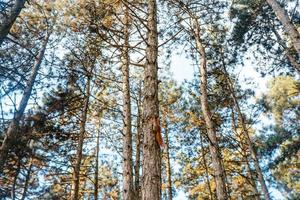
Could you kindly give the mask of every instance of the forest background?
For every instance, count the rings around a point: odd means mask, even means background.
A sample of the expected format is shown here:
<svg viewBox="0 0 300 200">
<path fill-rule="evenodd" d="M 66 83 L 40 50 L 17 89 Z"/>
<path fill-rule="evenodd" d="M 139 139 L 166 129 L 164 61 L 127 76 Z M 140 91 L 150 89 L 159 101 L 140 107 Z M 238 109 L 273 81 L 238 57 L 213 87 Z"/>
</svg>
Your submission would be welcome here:
<svg viewBox="0 0 300 200">
<path fill-rule="evenodd" d="M 130 200 L 139 199 L 148 200 L 169 199 L 299 199 L 300 187 L 299 152 L 300 102 L 300 84 L 299 80 L 300 64 L 300 0 L 149 0 L 27 0 L 0 0 L 0 199 L 119 199 Z"/>
</svg>

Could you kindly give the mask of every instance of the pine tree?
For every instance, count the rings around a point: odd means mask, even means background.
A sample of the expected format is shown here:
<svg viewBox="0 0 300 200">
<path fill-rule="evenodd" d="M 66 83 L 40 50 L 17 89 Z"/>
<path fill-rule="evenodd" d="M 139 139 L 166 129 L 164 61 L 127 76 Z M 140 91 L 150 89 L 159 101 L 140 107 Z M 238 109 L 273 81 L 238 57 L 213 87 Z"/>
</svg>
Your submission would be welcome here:
<svg viewBox="0 0 300 200">
<path fill-rule="evenodd" d="M 146 61 L 144 72 L 144 84 L 143 119 L 145 123 L 143 123 L 143 131 L 144 135 L 143 148 L 143 164 L 142 187 L 141 191 L 142 195 L 142 200 L 159 200 L 161 197 L 161 156 L 160 147 L 156 139 L 156 135 L 160 133 L 160 125 L 158 97 L 158 78 L 157 74 L 158 68 L 158 43 L 157 20 L 157 7 L 156 0 L 148 0 L 148 14 L 147 27 L 148 31 L 147 38 Z"/>
</svg>

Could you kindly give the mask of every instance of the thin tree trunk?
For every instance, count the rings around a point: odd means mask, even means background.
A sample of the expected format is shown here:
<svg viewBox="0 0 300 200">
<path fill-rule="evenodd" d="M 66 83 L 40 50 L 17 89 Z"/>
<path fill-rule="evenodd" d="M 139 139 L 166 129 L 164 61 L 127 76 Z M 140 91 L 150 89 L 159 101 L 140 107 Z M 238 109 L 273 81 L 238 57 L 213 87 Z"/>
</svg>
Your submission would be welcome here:
<svg viewBox="0 0 300 200">
<path fill-rule="evenodd" d="M 260 200 L 260 199 L 259 195 L 260 196 L 258 191 L 257 188 L 254 176 L 250 166 L 250 164 L 248 160 L 248 158 L 249 160 L 248 155 L 244 155 L 245 157 L 246 166 L 246 170 L 247 170 L 250 181 L 251 184 L 254 191 L 254 197 L 256 200 Z"/>
<path fill-rule="evenodd" d="M 262 171 L 260 167 L 258 158 L 252 142 L 247 129 L 244 117 L 240 108 L 237 97 L 235 95 L 234 87 L 231 80 L 228 75 L 228 73 L 226 69 L 224 61 L 222 61 L 223 63 L 222 62 L 225 74 L 226 72 L 227 77 L 227 81 L 232 98 L 236 109 L 238 114 L 238 118 L 241 125 L 242 131 L 246 140 L 250 153 L 251 156 L 253 160 L 255 169 L 258 176 L 258 179 L 260 183 L 262 190 L 263 193 L 266 200 L 270 200 L 270 196 L 264 179 Z"/>
<path fill-rule="evenodd" d="M 1 146 L 0 149 L 0 173 L 2 172 L 4 164 L 5 164 L 11 145 L 15 140 L 17 138 L 18 130 L 19 123 L 23 115 L 31 95 L 32 89 L 34 84 L 43 59 L 46 48 L 50 35 L 50 33 L 46 33 L 45 38 L 45 39 L 39 52 L 35 60 L 27 85 L 25 89 L 21 100 L 18 108 L 14 114 L 14 117 L 10 123 L 7 131 Z"/>
<path fill-rule="evenodd" d="M 295 49 L 299 56 L 300 56 L 300 35 L 296 28 L 291 21 L 286 10 L 275 0 L 266 0 L 267 2 L 273 10 L 275 14 L 279 20 L 282 24 L 286 33 L 288 34 Z"/>
<path fill-rule="evenodd" d="M 4 23 L 0 24 L 0 48 L 4 40 L 8 34 L 17 17 L 18 17 L 21 11 L 24 7 L 26 0 L 15 0 L 15 2 L 13 6 L 8 14 L 7 18 L 3 20 L 3 22 Z"/>
<path fill-rule="evenodd" d="M 79 192 L 80 184 L 79 186 L 80 180 L 80 172 L 82 157 L 83 146 L 85 137 L 85 129 L 87 117 L 88 108 L 89 104 L 90 90 L 90 80 L 91 78 L 89 73 L 87 76 L 86 91 L 84 103 L 81 117 L 80 128 L 78 143 L 76 155 L 76 162 L 74 168 L 74 175 L 73 179 L 74 189 L 72 199 L 74 200 L 78 200 L 79 198 Z"/>
<path fill-rule="evenodd" d="M 22 196 L 21 200 L 25 200 L 27 194 L 29 182 L 30 180 L 32 168 L 33 163 L 32 162 L 33 158 L 31 156 L 29 163 L 29 167 L 27 171 L 25 182 L 25 183 Z"/>
<path fill-rule="evenodd" d="M 196 45 L 200 55 L 200 66 L 199 64 L 200 72 L 200 80 L 201 82 L 200 87 L 201 95 L 200 100 L 203 114 L 206 125 L 208 137 L 210 141 L 209 142 L 209 148 L 212 159 L 212 163 L 214 171 L 214 175 L 216 184 L 216 188 L 217 196 L 218 200 L 223 200 L 228 199 L 226 188 L 226 183 L 225 179 L 226 179 L 225 171 L 222 164 L 222 159 L 220 151 L 218 142 L 217 135 L 214 124 L 212 120 L 212 115 L 209 106 L 208 98 L 207 93 L 207 78 L 206 57 L 206 53 L 200 37 L 200 27 L 197 19 L 193 17 L 192 18 L 195 29 L 194 35 L 196 40 Z"/>
<path fill-rule="evenodd" d="M 254 193 L 255 193 L 254 196 L 255 199 L 258 200 L 260 199 L 260 195 L 257 189 L 256 181 L 250 165 L 249 160 L 251 160 L 251 154 L 250 156 L 246 150 L 245 151 L 244 142 L 244 138 L 242 138 L 238 135 L 236 124 L 235 126 L 236 121 L 234 113 L 234 109 L 232 105 L 231 109 L 232 113 L 231 112 L 232 124 L 232 131 L 233 129 L 235 133 L 241 142 L 242 154 L 242 156 L 246 163 L 246 171 L 249 177 L 251 186 L 252 186 Z M 246 147 L 247 149 L 249 148 L 247 147 Z"/>
<path fill-rule="evenodd" d="M 100 143 L 100 125 L 101 127 L 100 123 L 101 123 L 99 119 L 99 126 L 97 136 L 96 152 L 95 169 L 94 186 L 94 200 L 97 200 L 98 198 L 98 191 L 99 185 L 98 181 L 99 175 L 99 159 Z"/>
<path fill-rule="evenodd" d="M 168 183 L 167 187 L 168 191 L 167 190 L 168 195 L 168 199 L 171 200 L 173 199 L 172 186 L 172 174 L 170 161 L 170 157 L 169 146 L 170 148 L 169 141 L 168 131 L 167 114 L 167 109 L 164 110 L 163 121 L 163 127 L 165 131 L 165 137 L 166 147 L 165 151 L 166 155 L 166 165 L 167 179 Z"/>
<path fill-rule="evenodd" d="M 131 118 L 131 107 L 130 94 L 129 71 L 129 48 L 128 50 L 129 44 L 129 11 L 127 5 L 125 8 L 125 15 L 124 40 L 125 40 L 123 49 L 122 50 L 122 64 L 123 86 L 123 119 L 124 123 L 123 130 L 123 159 L 124 157 L 123 164 L 123 200 L 132 200 L 134 197 L 133 176 L 132 159 L 132 141 Z"/>
<path fill-rule="evenodd" d="M 139 97 L 137 105 L 138 112 L 137 115 L 137 126 L 136 145 L 136 151 L 135 170 L 135 185 L 134 183 L 135 191 L 135 195 L 136 199 L 140 199 L 140 164 L 141 150 L 142 132 L 142 123 L 141 117 L 142 119 L 141 106 L 141 88 L 139 91 Z"/>
<path fill-rule="evenodd" d="M 143 165 L 142 200 L 161 200 L 161 154 L 160 147 L 156 140 L 156 135 L 160 128 L 158 123 L 159 117 L 158 85 L 158 74 L 157 76 L 158 68 L 157 58 L 158 56 L 158 44 L 157 21 L 157 9 L 156 0 L 148 0 L 148 20 L 147 27 L 148 29 L 146 55 L 146 62 L 144 72 L 144 95 L 143 110 L 144 114 L 143 121 L 144 119 L 143 128 L 144 137 L 143 146 Z"/>
<path fill-rule="evenodd" d="M 205 151 L 203 144 L 203 139 L 201 133 L 200 135 L 200 140 L 201 152 L 202 152 L 201 154 L 203 162 L 203 164 L 205 168 L 205 173 L 206 181 L 210 196 L 210 200 L 213 200 L 214 198 L 214 197 L 211 187 L 209 177 L 209 175 L 207 163 L 205 156 L 205 154 L 204 149 Z"/>
</svg>

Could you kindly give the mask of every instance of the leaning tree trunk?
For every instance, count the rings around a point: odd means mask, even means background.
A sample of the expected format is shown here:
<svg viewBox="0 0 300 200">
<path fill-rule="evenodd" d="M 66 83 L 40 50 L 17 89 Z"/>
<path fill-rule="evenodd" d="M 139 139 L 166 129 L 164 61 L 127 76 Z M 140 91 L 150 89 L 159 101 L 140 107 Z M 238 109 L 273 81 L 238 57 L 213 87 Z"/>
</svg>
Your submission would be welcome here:
<svg viewBox="0 0 300 200">
<path fill-rule="evenodd" d="M 251 168 L 249 161 L 249 156 L 247 152 L 247 155 L 244 155 L 245 158 L 246 168 L 247 173 L 250 180 L 250 183 L 252 187 L 254 194 L 254 199 L 256 200 L 260 200 L 260 195 L 257 188 L 254 175 Z"/>
<path fill-rule="evenodd" d="M 74 175 L 73 179 L 74 189 L 72 197 L 72 200 L 78 200 L 79 198 L 79 192 L 80 184 L 79 186 L 80 180 L 80 172 L 82 157 L 83 146 L 85 137 L 85 133 L 86 133 L 85 129 L 87 117 L 89 103 L 90 91 L 90 78 L 91 80 L 90 74 L 87 74 L 87 82 L 85 91 L 86 91 L 84 103 L 81 117 L 80 128 L 78 143 L 76 155 L 76 162 L 74 168 Z"/>
<path fill-rule="evenodd" d="M 286 10 L 275 0 L 266 0 L 267 2 L 273 10 L 275 14 L 279 20 L 282 24 L 286 33 L 288 34 L 295 49 L 299 56 L 300 56 L 300 35 L 296 28 L 291 21 Z"/>
<path fill-rule="evenodd" d="M 232 124 L 232 128 L 241 142 L 242 154 L 242 156 L 244 160 L 243 162 L 246 163 L 246 171 L 251 185 L 254 193 L 254 198 L 252 199 L 259 200 L 260 200 L 260 194 L 258 191 L 256 182 L 255 177 L 251 168 L 251 166 L 249 162 L 251 159 L 251 155 L 249 154 L 247 144 L 245 147 L 244 138 L 245 140 L 244 135 L 243 133 L 243 137 L 240 137 L 240 135 L 236 133 L 238 133 L 237 128 L 235 124 L 236 121 L 235 118 L 234 108 L 232 107 L 231 106 L 232 114 L 231 112 Z M 226 67 L 224 70 L 226 71 Z M 228 76 L 227 72 L 226 73 Z"/>
<path fill-rule="evenodd" d="M 131 119 L 131 109 L 130 94 L 129 71 L 129 11 L 126 5 L 125 12 L 125 19 L 124 38 L 125 42 L 122 51 L 122 65 L 123 87 L 123 120 L 124 124 L 123 129 L 123 182 L 123 200 L 132 200 L 134 197 L 133 176 L 132 157 L 132 142 Z"/>
<path fill-rule="evenodd" d="M 15 2 L 11 10 L 8 14 L 7 16 L 0 25 L 0 48 L 4 40 L 8 34 L 17 17 L 18 17 L 21 11 L 24 7 L 26 0 L 15 0 Z"/>
<path fill-rule="evenodd" d="M 222 63 L 224 71 L 225 72 L 227 77 L 227 81 L 232 98 L 237 112 L 239 121 L 242 127 L 242 132 L 246 140 L 250 153 L 251 156 L 254 163 L 254 165 L 262 190 L 263 193 L 266 200 L 270 200 L 270 196 L 264 179 L 262 171 L 260 167 L 258 158 L 249 134 L 243 114 L 240 108 L 238 100 L 235 94 L 234 87 L 232 82 L 228 75 L 224 61 L 223 59 L 222 62 Z"/>
<path fill-rule="evenodd" d="M 23 93 L 23 95 L 18 108 L 14 114 L 14 117 L 10 123 L 0 149 L 0 173 L 2 172 L 3 168 L 4 165 L 7 159 L 9 151 L 13 142 L 16 140 L 17 136 L 19 123 L 23 115 L 31 95 L 32 89 L 34 84 L 44 56 L 46 48 L 50 35 L 50 33 L 46 33 L 45 39 L 39 52 L 35 60 L 27 85 Z"/>
<path fill-rule="evenodd" d="M 148 28 L 146 55 L 146 62 L 144 72 L 144 95 L 143 110 L 144 114 L 143 121 L 144 119 L 143 128 L 144 137 L 143 146 L 143 159 L 142 196 L 142 200 L 161 200 L 161 156 L 160 147 L 156 140 L 156 135 L 160 128 L 159 125 L 159 112 L 158 89 L 158 74 L 157 76 L 158 68 L 157 58 L 158 56 L 158 44 L 157 21 L 157 9 L 156 0 L 148 0 L 148 17 L 147 30 Z"/>
<path fill-rule="evenodd" d="M 207 91 L 207 76 L 206 57 L 206 53 L 200 37 L 200 26 L 198 20 L 192 16 L 193 24 L 195 29 L 194 34 L 196 42 L 196 46 L 201 58 L 199 67 L 200 75 L 200 83 L 201 98 L 200 96 L 201 106 L 206 126 L 208 138 L 209 138 L 209 148 L 212 159 L 212 164 L 214 171 L 214 175 L 215 179 L 217 196 L 218 200 L 223 200 L 228 199 L 226 188 L 226 180 L 225 182 L 226 176 L 225 171 L 222 164 L 222 158 L 218 142 L 217 135 L 214 124 L 212 120 L 212 115 L 209 106 Z"/>
</svg>

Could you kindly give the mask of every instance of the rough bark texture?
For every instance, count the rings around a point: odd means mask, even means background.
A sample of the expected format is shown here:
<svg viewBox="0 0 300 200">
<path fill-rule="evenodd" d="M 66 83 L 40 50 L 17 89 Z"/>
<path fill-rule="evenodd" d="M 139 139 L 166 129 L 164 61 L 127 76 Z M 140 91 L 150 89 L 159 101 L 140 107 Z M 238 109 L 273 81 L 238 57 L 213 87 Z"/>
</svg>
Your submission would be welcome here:
<svg viewBox="0 0 300 200">
<path fill-rule="evenodd" d="M 80 129 L 78 142 L 76 156 L 76 162 L 74 168 L 74 172 L 73 181 L 74 189 L 72 197 L 72 200 L 77 200 L 80 198 L 79 195 L 79 191 L 80 185 L 79 187 L 80 179 L 80 171 L 82 159 L 82 155 L 83 147 L 85 136 L 85 129 L 87 117 L 88 108 L 89 104 L 90 88 L 90 75 L 88 75 L 86 87 L 86 91 L 84 103 L 82 112 L 81 116 Z"/>
<path fill-rule="evenodd" d="M 134 196 L 133 178 L 132 157 L 132 142 L 131 119 L 131 108 L 130 95 L 129 72 L 129 48 L 128 50 L 129 42 L 129 17 L 128 6 L 125 9 L 125 20 L 124 25 L 125 23 L 124 34 L 124 41 L 125 39 L 124 46 L 122 52 L 122 65 L 123 87 L 123 124 L 124 122 L 123 129 L 123 168 L 123 200 L 133 200 Z"/>
<path fill-rule="evenodd" d="M 11 10 L 8 14 L 7 18 L 3 20 L 2 24 L 0 24 L 0 46 L 1 46 L 4 40 L 8 34 L 17 17 L 18 17 L 21 11 L 24 7 L 26 0 L 15 0 L 14 6 L 13 6 Z"/>
<path fill-rule="evenodd" d="M 212 159 L 212 164 L 214 171 L 214 177 L 215 179 L 217 196 L 218 200 L 223 200 L 228 199 L 226 188 L 226 184 L 225 180 L 226 178 L 225 171 L 222 164 L 222 159 L 218 143 L 217 135 L 214 124 L 212 120 L 212 115 L 209 106 L 208 98 L 207 93 L 207 76 L 206 57 L 206 53 L 200 37 L 200 27 L 197 19 L 193 17 L 193 25 L 195 29 L 194 36 L 195 36 L 196 44 L 197 49 L 200 55 L 200 63 L 199 67 L 200 75 L 200 86 L 201 96 L 200 98 L 202 111 L 206 126 L 208 136 L 209 140 L 209 148 Z"/>
<path fill-rule="evenodd" d="M 172 200 L 173 199 L 172 186 L 172 171 L 170 161 L 170 157 L 169 146 L 170 148 L 169 142 L 168 129 L 167 116 L 167 112 L 165 109 L 163 117 L 163 127 L 165 131 L 165 138 L 166 146 L 165 150 L 166 156 L 166 165 L 167 181 L 168 185 L 167 186 L 168 200 Z"/>
<path fill-rule="evenodd" d="M 238 100 L 235 94 L 234 87 L 232 82 L 230 78 L 227 76 L 228 77 L 227 80 L 230 92 L 236 109 L 238 116 L 239 121 L 242 127 L 242 132 L 246 140 L 246 142 L 248 146 L 250 154 L 254 163 L 254 165 L 262 190 L 263 193 L 266 200 L 270 200 L 270 196 L 264 179 L 262 171 L 260 167 L 258 158 L 252 142 L 247 129 L 245 120 L 242 112 L 240 108 Z M 226 74 L 228 75 L 227 71 L 226 70 L 225 64 L 223 61 L 223 67 Z"/>
<path fill-rule="evenodd" d="M 143 128 L 144 137 L 143 146 L 143 162 L 142 193 L 142 200 L 161 200 L 161 155 L 160 148 L 156 140 L 155 135 L 157 130 L 156 123 L 159 116 L 158 88 L 158 80 L 157 73 L 158 69 L 157 62 L 158 50 L 157 15 L 156 0 L 148 0 L 148 21 L 147 25 L 148 31 L 146 54 L 146 61 L 144 75 L 144 95 L 143 110 L 144 114 L 143 121 L 144 119 Z"/>
<path fill-rule="evenodd" d="M 47 33 L 45 37 L 45 39 L 42 45 L 41 49 L 36 58 L 26 87 L 23 94 L 22 98 L 19 104 L 18 108 L 14 114 L 14 117 L 10 123 L 0 149 L 0 173 L 2 172 L 4 164 L 5 164 L 11 146 L 16 139 L 17 138 L 18 130 L 19 123 L 23 115 L 28 103 L 28 101 L 31 95 L 32 89 L 34 84 L 43 59 L 46 48 L 50 36 L 51 35 Z"/>
<path fill-rule="evenodd" d="M 267 2 L 273 10 L 275 14 L 279 20 L 282 24 L 286 33 L 288 34 L 295 49 L 299 56 L 300 56 L 300 35 L 296 28 L 291 21 L 286 10 L 275 0 L 266 0 Z"/>
</svg>

